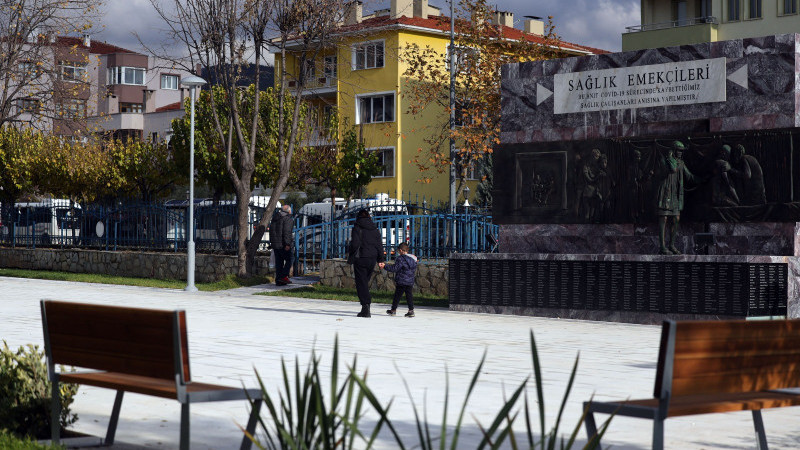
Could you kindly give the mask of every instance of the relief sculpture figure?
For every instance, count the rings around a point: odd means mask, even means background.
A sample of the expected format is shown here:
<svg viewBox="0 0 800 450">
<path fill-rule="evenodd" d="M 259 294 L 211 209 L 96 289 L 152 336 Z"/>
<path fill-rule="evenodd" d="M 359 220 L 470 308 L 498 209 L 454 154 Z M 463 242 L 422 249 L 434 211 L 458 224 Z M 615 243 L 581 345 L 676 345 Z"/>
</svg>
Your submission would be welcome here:
<svg viewBox="0 0 800 450">
<path fill-rule="evenodd" d="M 727 145 L 723 145 L 717 158 L 713 164 L 713 175 L 711 179 L 712 187 L 712 204 L 715 206 L 727 207 L 738 206 L 740 202 L 739 196 L 734 188 L 731 172 L 732 167 L 730 163 L 731 153 L 731 148 Z"/>
<path fill-rule="evenodd" d="M 766 204 L 765 189 L 762 169 L 758 161 L 755 157 L 746 154 L 744 145 L 739 144 L 732 150 L 732 165 L 730 173 L 733 177 L 734 185 L 737 190 L 741 206 L 748 206 L 761 205 Z"/>
<path fill-rule="evenodd" d="M 685 147 L 681 141 L 674 141 L 666 154 L 661 157 L 657 164 L 654 175 L 657 183 L 656 195 L 656 214 L 658 218 L 659 230 L 659 253 L 664 255 L 681 254 L 675 245 L 679 227 L 680 214 L 684 206 L 684 181 L 695 182 L 699 180 L 688 169 L 682 159 L 682 154 Z"/>
<path fill-rule="evenodd" d="M 600 204 L 600 192 L 598 182 L 601 175 L 600 159 L 602 155 L 599 149 L 594 148 L 591 152 L 591 157 L 583 164 L 580 175 L 581 186 L 578 211 L 578 216 L 588 221 L 593 221 L 596 217 L 598 208 Z"/>
</svg>

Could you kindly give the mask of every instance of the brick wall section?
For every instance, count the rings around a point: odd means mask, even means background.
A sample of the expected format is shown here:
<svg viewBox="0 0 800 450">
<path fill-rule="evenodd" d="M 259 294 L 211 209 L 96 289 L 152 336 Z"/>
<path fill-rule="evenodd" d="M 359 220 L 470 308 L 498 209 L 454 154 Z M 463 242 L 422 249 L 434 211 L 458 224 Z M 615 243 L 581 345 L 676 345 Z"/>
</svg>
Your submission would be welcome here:
<svg viewBox="0 0 800 450">
<path fill-rule="evenodd" d="M 71 249 L 26 249 L 0 248 L 0 267 L 39 270 L 48 270 L 81 273 L 90 273 L 147 278 L 186 280 L 186 253 L 178 253 L 118 252 Z M 236 272 L 236 256 L 222 255 L 196 254 L 196 281 L 201 282 L 214 282 Z M 256 258 L 256 275 L 265 275 L 269 273 L 267 255 Z"/>
<path fill-rule="evenodd" d="M 417 269 L 414 292 L 417 293 L 441 296 L 448 296 L 449 273 L 447 264 L 430 264 L 420 263 Z M 320 278 L 320 284 L 333 287 L 355 288 L 352 267 L 342 259 L 334 259 L 321 261 Z M 370 284 L 370 290 L 394 291 L 395 287 L 393 279 L 394 275 L 384 270 L 376 269 Z"/>
</svg>

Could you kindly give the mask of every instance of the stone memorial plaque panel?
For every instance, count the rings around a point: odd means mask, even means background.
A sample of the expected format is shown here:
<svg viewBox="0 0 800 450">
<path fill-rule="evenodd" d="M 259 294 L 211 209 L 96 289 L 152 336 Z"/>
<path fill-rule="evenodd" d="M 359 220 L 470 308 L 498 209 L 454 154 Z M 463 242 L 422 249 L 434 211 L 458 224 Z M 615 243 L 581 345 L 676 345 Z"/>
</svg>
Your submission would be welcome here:
<svg viewBox="0 0 800 450">
<path fill-rule="evenodd" d="M 451 259 L 450 288 L 450 304 L 539 308 L 639 312 L 689 315 L 694 314 L 744 317 L 785 315 L 787 311 L 787 286 L 788 268 L 786 263 L 667 262 L 659 261 L 560 261 L 528 259 L 480 260 L 476 259 Z"/>
</svg>

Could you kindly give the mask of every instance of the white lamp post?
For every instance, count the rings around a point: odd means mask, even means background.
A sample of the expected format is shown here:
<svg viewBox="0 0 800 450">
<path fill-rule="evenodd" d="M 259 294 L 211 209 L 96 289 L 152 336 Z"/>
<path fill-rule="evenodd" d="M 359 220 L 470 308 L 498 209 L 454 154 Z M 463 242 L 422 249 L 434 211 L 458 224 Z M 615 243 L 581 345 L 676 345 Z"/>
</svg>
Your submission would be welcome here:
<svg viewBox="0 0 800 450">
<path fill-rule="evenodd" d="M 205 79 L 192 75 L 181 80 L 181 84 L 190 87 L 191 102 L 190 125 L 190 175 L 189 198 L 189 232 L 187 246 L 187 285 L 184 291 L 193 292 L 197 291 L 195 284 L 195 253 L 194 230 L 194 127 L 196 88 L 206 84 Z"/>
</svg>

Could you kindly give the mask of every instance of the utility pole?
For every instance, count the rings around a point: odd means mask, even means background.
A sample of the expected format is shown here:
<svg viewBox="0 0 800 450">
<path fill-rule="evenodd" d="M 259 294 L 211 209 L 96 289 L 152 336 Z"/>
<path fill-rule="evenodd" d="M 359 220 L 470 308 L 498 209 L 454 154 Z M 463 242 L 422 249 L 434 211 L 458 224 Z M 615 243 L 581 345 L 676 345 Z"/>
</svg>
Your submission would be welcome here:
<svg viewBox="0 0 800 450">
<path fill-rule="evenodd" d="M 456 65 L 456 50 L 454 41 L 455 29 L 455 10 L 454 6 L 455 0 L 450 0 L 450 53 L 449 57 L 450 63 L 450 89 L 449 96 L 450 118 L 450 137 L 449 141 L 450 161 L 449 193 L 450 213 L 456 215 L 456 157 L 455 141 L 453 134 L 455 127 L 455 87 Z M 451 228 L 451 243 L 455 249 L 456 222 L 455 218 L 453 216 Z"/>
</svg>

